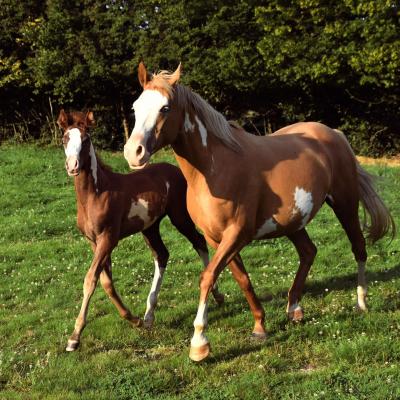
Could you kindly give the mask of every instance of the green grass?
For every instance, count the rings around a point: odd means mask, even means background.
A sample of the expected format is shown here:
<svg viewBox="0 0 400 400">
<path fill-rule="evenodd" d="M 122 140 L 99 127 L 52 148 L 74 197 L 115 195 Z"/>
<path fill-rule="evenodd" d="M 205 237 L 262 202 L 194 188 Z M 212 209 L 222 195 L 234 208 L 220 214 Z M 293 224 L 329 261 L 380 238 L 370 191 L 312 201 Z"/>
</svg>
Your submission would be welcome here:
<svg viewBox="0 0 400 400">
<path fill-rule="evenodd" d="M 76 353 L 66 353 L 64 349 L 81 302 L 83 277 L 91 261 L 91 251 L 75 226 L 75 196 L 72 181 L 65 173 L 63 151 L 59 148 L 43 148 L 30 145 L 2 145 L 0 152 L 0 399 L 313 399 L 400 399 L 400 258 L 400 239 L 384 240 L 368 249 L 369 313 L 362 315 L 353 310 L 356 300 L 356 267 L 347 239 L 330 209 L 325 206 L 307 229 L 319 251 L 309 277 L 302 304 L 306 313 L 305 323 L 295 325 L 288 322 L 285 315 L 286 293 L 297 268 L 297 255 L 287 239 L 252 243 L 242 252 L 243 259 L 265 308 L 268 338 L 263 342 L 249 340 L 253 321 L 245 299 L 227 270 L 220 277 L 220 288 L 226 295 L 226 304 L 220 308 L 210 301 L 208 334 L 213 352 L 207 361 L 196 365 L 188 359 L 188 349 L 199 295 L 198 280 L 201 264 L 194 252 L 165 219 L 162 225 L 162 233 L 171 255 L 160 297 L 153 331 L 134 329 L 121 319 L 100 287 L 96 290 L 89 308 L 88 324 L 82 336 L 81 346 Z M 121 242 L 113 254 L 114 276 L 117 290 L 134 313 L 143 315 L 153 272 L 153 262 L 141 236 L 137 235 Z M 381 176 L 379 188 L 399 225 L 399 199 L 400 169 L 371 166 L 369 170 Z M 122 154 L 101 153 L 105 161 L 121 172 L 127 170 Z M 174 160 L 167 150 L 158 156 L 157 160 Z"/>
</svg>

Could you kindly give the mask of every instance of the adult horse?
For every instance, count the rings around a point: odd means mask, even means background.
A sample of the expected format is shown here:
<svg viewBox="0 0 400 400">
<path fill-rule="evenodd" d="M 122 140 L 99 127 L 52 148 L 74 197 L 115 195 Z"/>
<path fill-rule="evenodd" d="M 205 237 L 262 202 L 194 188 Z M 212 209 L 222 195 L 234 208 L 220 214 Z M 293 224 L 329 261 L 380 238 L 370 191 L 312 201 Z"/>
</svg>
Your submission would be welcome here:
<svg viewBox="0 0 400 400">
<path fill-rule="evenodd" d="M 84 294 L 81 309 L 76 321 L 74 330 L 68 341 L 66 351 L 74 351 L 79 346 L 81 334 L 86 324 L 89 302 L 99 278 L 102 286 L 117 309 L 121 317 L 127 320 L 135 327 L 143 324 L 140 318 L 132 315 L 128 308 L 124 305 L 113 284 L 111 265 L 111 253 L 122 238 L 141 232 L 154 257 L 155 269 L 153 281 L 147 301 L 144 323 L 145 327 L 151 327 L 154 320 L 154 311 L 163 276 L 167 265 L 169 254 L 160 235 L 159 226 L 162 219 L 168 215 L 172 223 L 191 243 L 206 267 L 209 261 L 207 246 L 203 236 L 198 233 L 187 211 L 186 202 L 187 184 L 180 170 L 175 166 L 165 163 L 155 164 L 145 170 L 129 174 L 115 173 L 97 157 L 88 131 L 94 124 L 93 112 L 66 112 L 61 110 L 57 121 L 63 132 L 63 143 L 66 155 L 66 169 L 69 175 L 74 177 L 77 205 L 77 226 L 90 242 L 94 255 L 91 265 L 85 277 L 83 290 Z M 218 303 L 223 302 L 223 298 L 215 286 L 213 293 Z"/>
<path fill-rule="evenodd" d="M 188 183 L 187 204 L 192 219 L 202 230 L 209 244 L 216 249 L 215 255 L 200 277 L 200 301 L 194 324 L 195 331 L 191 343 L 190 358 L 198 361 L 208 356 L 210 347 L 204 332 L 207 324 L 207 301 L 209 293 L 222 269 L 228 264 L 248 301 L 255 320 L 253 336 L 265 338 L 264 311 L 256 296 L 239 254 L 240 250 L 254 239 L 265 239 L 287 236 L 295 246 L 300 259 L 299 268 L 288 294 L 287 313 L 292 320 L 299 320 L 304 317 L 299 302 L 306 278 L 316 254 L 316 248 L 304 229 L 325 202 L 331 206 L 350 240 L 358 268 L 358 308 L 365 310 L 366 285 L 365 272 L 367 253 L 358 215 L 359 201 L 370 216 L 369 236 L 374 242 L 394 228 L 393 219 L 373 187 L 372 179 L 359 165 L 350 146 L 342 133 L 319 123 L 312 122 L 298 123 L 284 128 L 271 135 L 262 137 L 249 134 L 237 125 L 229 122 L 203 99 L 188 88 L 179 84 L 180 65 L 174 73 L 163 72 L 150 76 L 141 62 L 138 75 L 143 92 L 133 104 L 136 120 L 132 133 L 124 148 L 124 156 L 132 168 L 144 166 L 154 152 L 167 145 L 171 144 L 180 167 Z"/>
</svg>

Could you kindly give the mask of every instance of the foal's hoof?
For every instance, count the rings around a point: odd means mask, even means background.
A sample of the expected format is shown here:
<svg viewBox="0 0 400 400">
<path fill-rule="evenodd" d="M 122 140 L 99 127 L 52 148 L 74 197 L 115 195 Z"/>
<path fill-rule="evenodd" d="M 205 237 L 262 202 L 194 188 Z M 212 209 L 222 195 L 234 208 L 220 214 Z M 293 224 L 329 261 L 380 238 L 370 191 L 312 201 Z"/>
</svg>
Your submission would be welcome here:
<svg viewBox="0 0 400 400">
<path fill-rule="evenodd" d="M 201 346 L 197 347 L 195 347 L 191 346 L 189 356 L 190 359 L 196 362 L 200 362 L 208 356 L 210 352 L 210 347 L 209 343 L 207 343 Z"/>
<path fill-rule="evenodd" d="M 361 312 L 359 313 L 364 313 L 368 311 L 368 309 L 365 303 L 357 303 L 355 307 L 356 311 Z"/>
<path fill-rule="evenodd" d="M 79 346 L 79 341 L 71 339 L 69 339 L 67 345 L 66 349 L 65 349 L 67 352 L 71 352 L 76 350 Z"/>
<path fill-rule="evenodd" d="M 143 320 L 142 322 L 141 318 L 134 316 L 130 315 L 126 317 L 125 317 L 133 327 L 138 328 L 136 327 L 141 327 L 143 324 Z"/>
<path fill-rule="evenodd" d="M 146 319 L 146 317 L 143 321 L 143 327 L 149 330 L 152 329 L 154 321 L 154 319 Z"/>
<path fill-rule="evenodd" d="M 288 312 L 288 318 L 293 322 L 300 322 L 303 320 L 304 316 L 304 314 L 302 308 L 299 306 L 293 310 Z"/>
<path fill-rule="evenodd" d="M 261 341 L 266 339 L 267 335 L 265 332 L 252 332 L 250 338 L 254 340 Z"/>
<path fill-rule="evenodd" d="M 224 304 L 225 300 L 225 298 L 223 294 L 222 293 L 218 293 L 214 295 L 214 298 L 218 306 L 220 306 Z"/>
</svg>

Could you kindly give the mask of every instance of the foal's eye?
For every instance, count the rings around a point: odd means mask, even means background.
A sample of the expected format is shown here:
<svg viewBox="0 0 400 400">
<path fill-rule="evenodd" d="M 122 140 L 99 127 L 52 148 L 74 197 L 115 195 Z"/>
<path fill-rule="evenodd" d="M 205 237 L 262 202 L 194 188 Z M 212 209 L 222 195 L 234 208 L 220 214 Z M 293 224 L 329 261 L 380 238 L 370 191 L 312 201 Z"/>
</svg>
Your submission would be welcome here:
<svg viewBox="0 0 400 400">
<path fill-rule="evenodd" d="M 163 106 L 160 110 L 161 113 L 166 113 L 170 111 L 170 107 L 167 105 L 165 106 Z"/>
</svg>

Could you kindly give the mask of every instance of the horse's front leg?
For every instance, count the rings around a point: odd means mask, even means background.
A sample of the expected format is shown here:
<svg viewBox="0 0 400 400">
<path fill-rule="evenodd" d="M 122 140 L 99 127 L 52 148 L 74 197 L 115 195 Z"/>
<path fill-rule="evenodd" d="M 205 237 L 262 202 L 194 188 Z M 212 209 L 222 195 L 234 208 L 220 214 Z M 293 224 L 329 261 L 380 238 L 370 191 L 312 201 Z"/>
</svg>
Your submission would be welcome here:
<svg viewBox="0 0 400 400">
<path fill-rule="evenodd" d="M 108 258 L 100 275 L 100 281 L 103 288 L 109 297 L 112 302 L 118 310 L 120 317 L 130 322 L 132 326 L 137 327 L 141 326 L 142 320 L 138 317 L 132 315 L 130 311 L 123 303 L 114 286 L 112 276 L 112 271 L 111 260 L 112 259 Z"/>
<path fill-rule="evenodd" d="M 96 287 L 100 274 L 116 243 L 112 239 L 109 235 L 103 235 L 98 238 L 97 245 L 95 246 L 94 255 L 91 265 L 85 276 L 83 288 L 83 299 L 80 311 L 75 323 L 74 330 L 68 341 L 66 351 L 72 351 L 76 350 L 80 342 L 80 336 L 86 324 L 87 314 L 90 299 Z"/>
<path fill-rule="evenodd" d="M 191 345 L 189 357 L 195 361 L 200 361 L 208 356 L 210 349 L 209 341 L 205 335 L 205 331 L 207 326 L 207 303 L 209 294 L 214 286 L 220 273 L 226 265 L 230 263 L 247 242 L 242 230 L 235 226 L 231 226 L 230 229 L 225 231 L 222 240 L 219 245 L 214 256 L 209 264 L 201 274 L 200 283 L 200 298 L 197 315 L 194 321 L 194 334 L 191 340 Z M 250 282 L 249 278 L 245 275 L 244 267 L 236 265 L 234 269 L 236 280 L 243 279 L 242 282 Z M 257 331 L 261 332 L 262 329 L 257 328 Z M 263 326 L 263 311 L 262 314 L 262 322 Z M 215 245 L 212 241 L 210 244 Z"/>
</svg>

